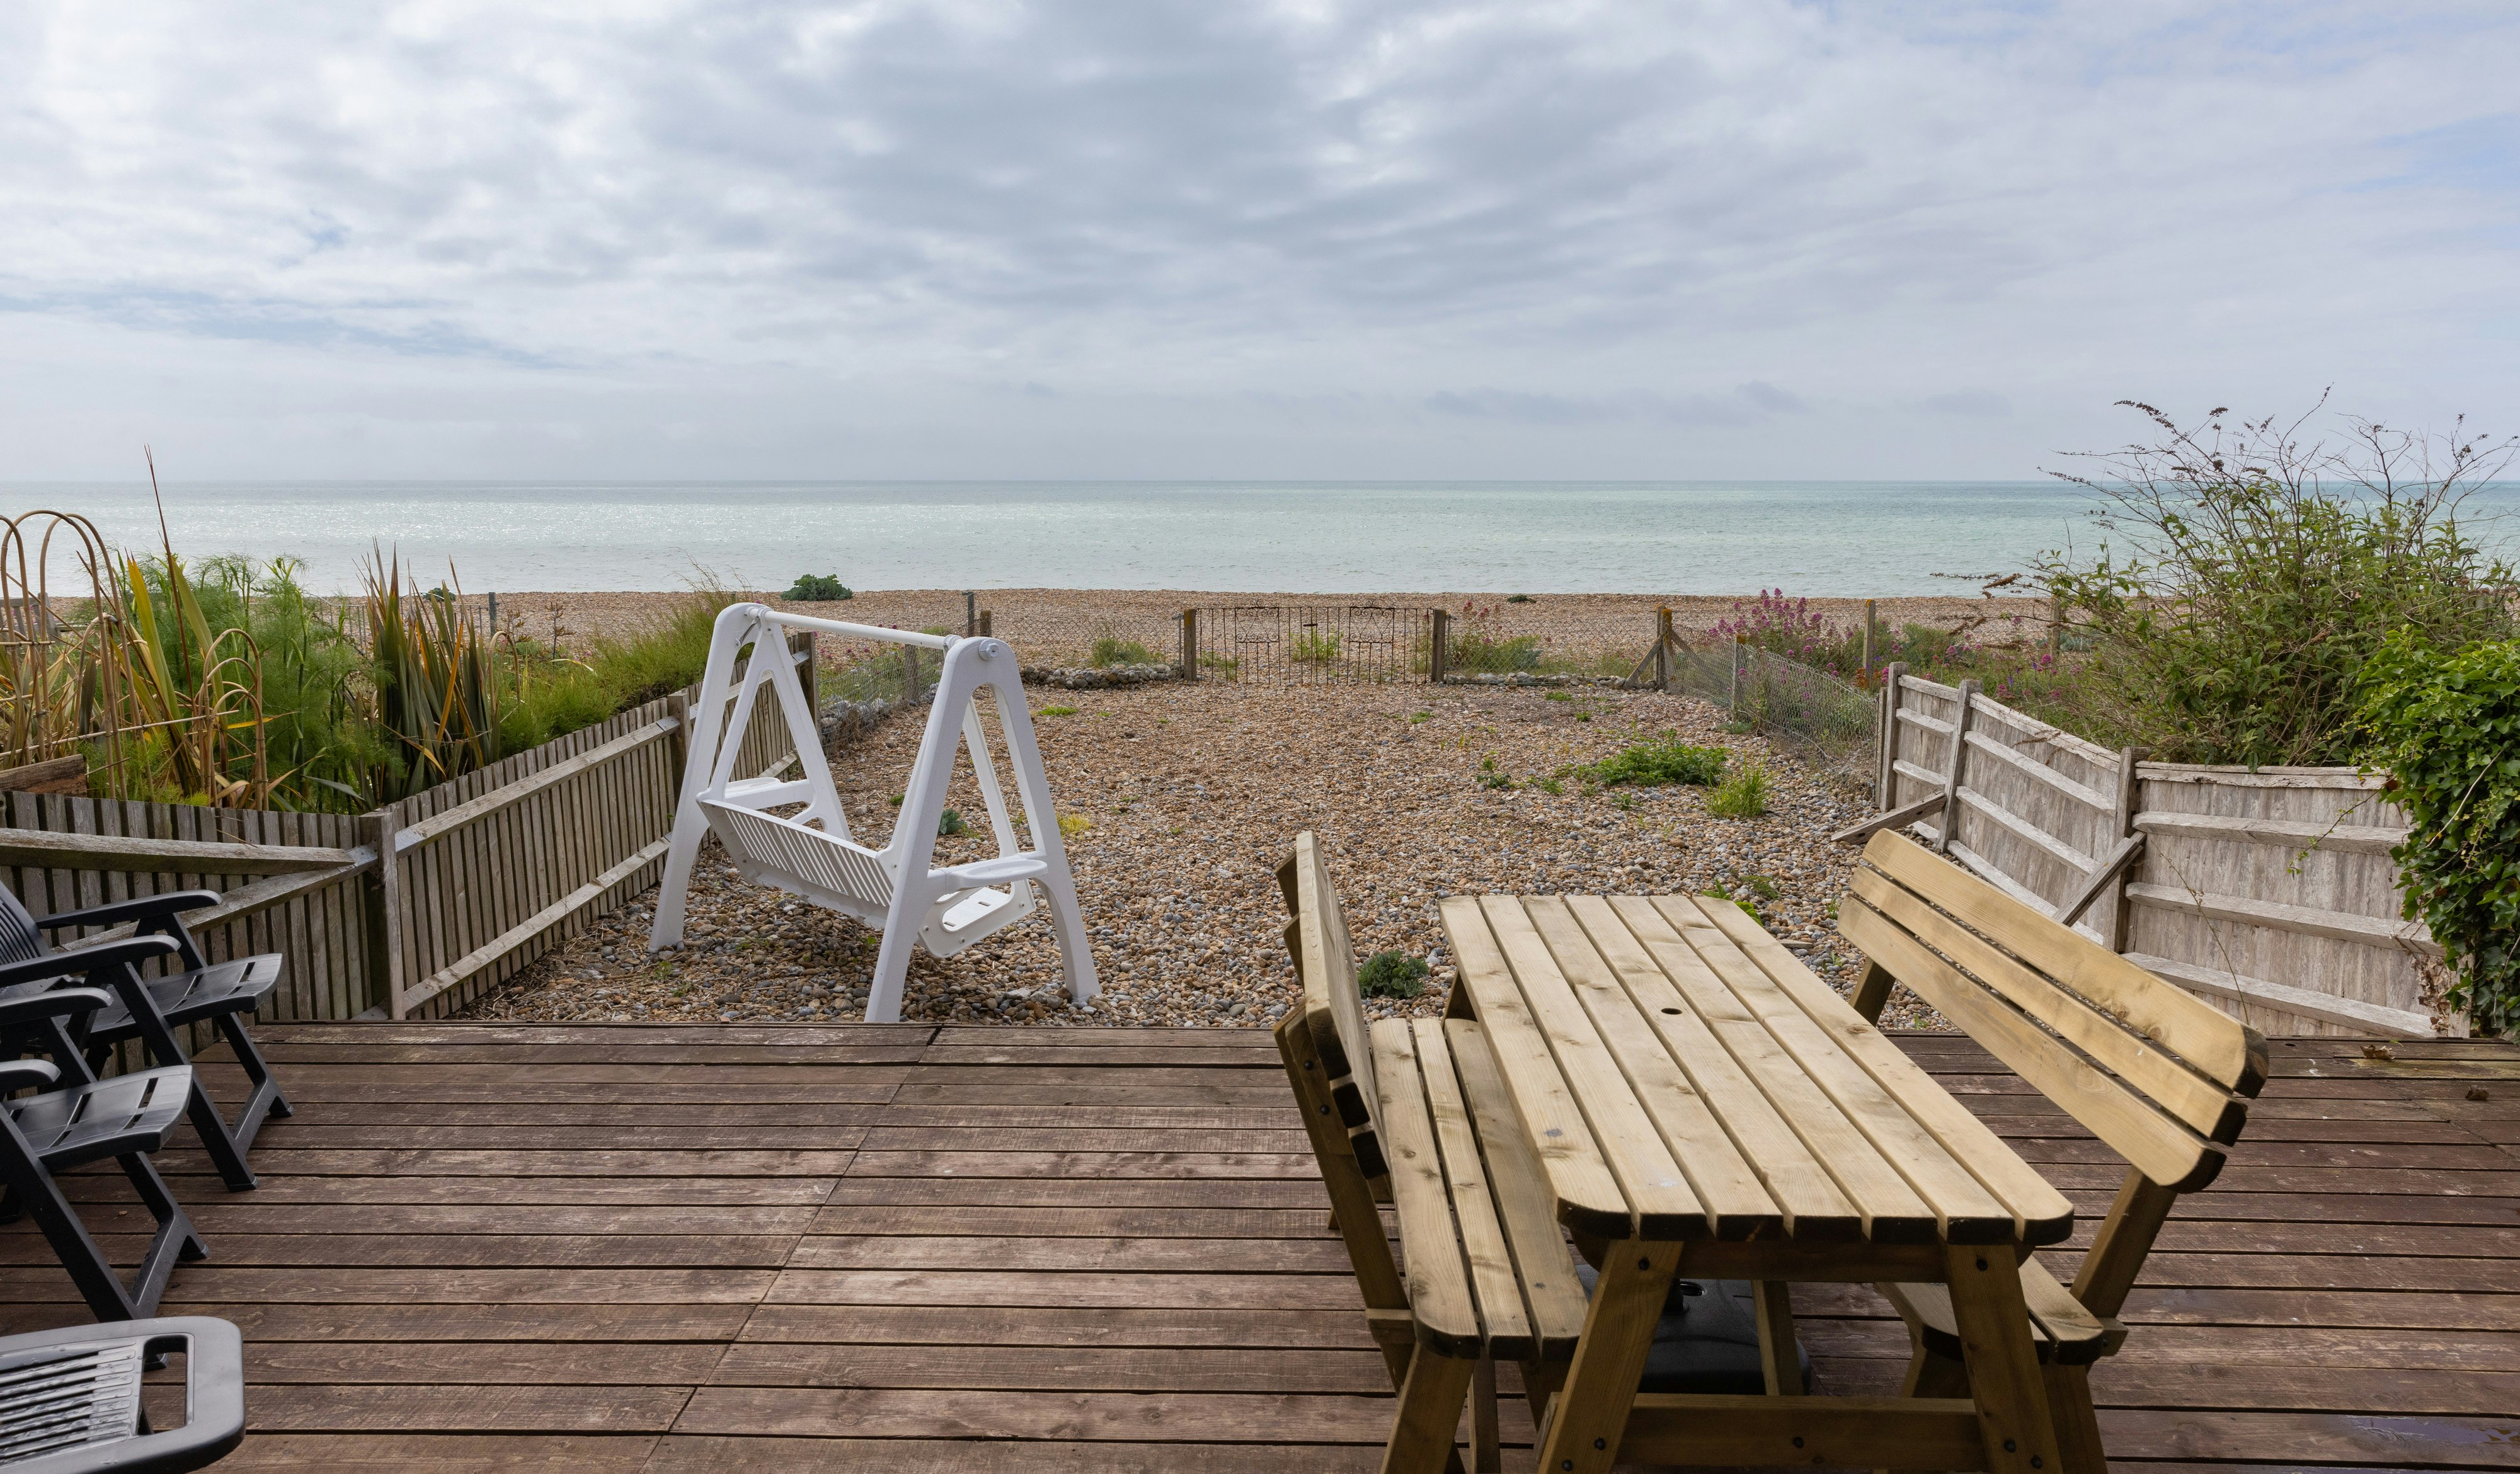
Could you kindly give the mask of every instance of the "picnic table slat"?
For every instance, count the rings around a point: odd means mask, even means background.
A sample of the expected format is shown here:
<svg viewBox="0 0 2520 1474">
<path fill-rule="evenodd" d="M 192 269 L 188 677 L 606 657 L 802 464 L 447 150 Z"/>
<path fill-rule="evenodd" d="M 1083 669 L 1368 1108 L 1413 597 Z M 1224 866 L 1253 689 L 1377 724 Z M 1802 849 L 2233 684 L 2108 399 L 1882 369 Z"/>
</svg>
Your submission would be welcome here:
<svg viewBox="0 0 2520 1474">
<path fill-rule="evenodd" d="M 1604 1160 L 1634 1210 L 1637 1236 L 1662 1241 L 1712 1236 L 1707 1211 L 1588 1015 L 1577 1002 L 1554 959 L 1517 897 L 1484 897 L 1480 908 L 1533 1016 L 1539 1024 Z"/>
<path fill-rule="evenodd" d="M 1853 1014 L 1846 1002 L 1755 921 L 1735 910 L 1732 917 L 1710 907 L 1710 916 L 1784 993 L 1851 1055 L 1994 1194 L 2012 1209 L 2021 1242 L 2037 1244 L 2058 1241 L 2071 1233 L 2075 1209 L 2069 1200 L 1884 1035 Z"/>
<path fill-rule="evenodd" d="M 1695 897 L 1664 897 L 1655 906 L 1680 928 L 1718 976 L 1935 1212 L 1946 1242 L 2009 1242 L 2015 1237 L 2014 1216 L 2009 1206 L 2000 1201 L 1768 977 L 1711 918 L 1711 907 Z"/>
<path fill-rule="evenodd" d="M 1522 906 L 1637 1097 L 1656 1126 L 1694 1193 L 1705 1206 L 1710 1233 L 1720 1239 L 1744 1239 L 1782 1228 L 1784 1216 L 1753 1168 L 1668 1048 L 1642 1016 L 1609 963 L 1560 897 L 1529 897 Z"/>
<path fill-rule="evenodd" d="M 1497 1065 L 1558 1205 L 1557 1218 L 1576 1231 L 1598 1237 L 1625 1238 L 1635 1232 L 1635 1219 L 1569 1091 L 1545 1037 L 1524 1002 L 1475 898 L 1457 895 L 1441 902 L 1440 916 L 1465 990 L 1471 995 Z"/>
<path fill-rule="evenodd" d="M 1837 1184 L 1860 1215 L 1865 1236 L 1877 1242 L 1925 1242 L 1939 1237 L 1937 1216 L 1782 1047 L 1760 1020 L 1723 982 L 1677 926 L 1644 897 L 1609 897 L 1611 907 L 1709 1028 Z"/>
<path fill-rule="evenodd" d="M 1485 1027 L 1473 1020 L 1447 1019 L 1443 1024 L 1465 1099 L 1477 1125 L 1500 1218 L 1529 1297 L 1531 1326 L 1543 1357 L 1560 1357 L 1571 1351 L 1585 1319 L 1586 1302 L 1567 1243 L 1551 1210 L 1554 1200 L 1538 1158 L 1533 1154 L 1497 1065 Z"/>
<path fill-rule="evenodd" d="M 1782 1228 L 1796 1239 L 1854 1239 L 1864 1231 L 1860 1215 L 1830 1176 L 1711 1031 L 1604 899 L 1595 896 L 1568 897 L 1568 907 L 1698 1094 L 1719 1115 L 1735 1143 L 1782 1213 Z"/>
</svg>

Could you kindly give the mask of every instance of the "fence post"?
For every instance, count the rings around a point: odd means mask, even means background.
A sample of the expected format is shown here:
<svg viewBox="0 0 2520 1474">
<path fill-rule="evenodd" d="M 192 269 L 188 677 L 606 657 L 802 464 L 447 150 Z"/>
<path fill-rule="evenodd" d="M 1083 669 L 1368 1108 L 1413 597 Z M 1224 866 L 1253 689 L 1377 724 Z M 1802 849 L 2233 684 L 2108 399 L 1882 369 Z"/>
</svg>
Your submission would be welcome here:
<svg viewBox="0 0 2520 1474">
<path fill-rule="evenodd" d="M 1736 635 L 1732 643 L 1729 675 L 1728 701 L 1728 718 L 1734 723 L 1739 722 L 1739 699 L 1742 675 L 1743 644 L 1742 638 Z"/>
<path fill-rule="evenodd" d="M 384 994 L 381 1001 L 388 1019 L 401 1020 L 406 1014 L 405 997 L 408 990 L 402 942 L 403 916 L 401 867 L 396 847 L 400 826 L 400 805 L 390 805 L 359 817 L 361 843 L 376 848 L 378 862 L 362 890 L 365 937 L 372 998 L 381 983 Z"/>
<path fill-rule="evenodd" d="M 1867 599 L 1863 602 L 1864 611 L 1864 625 L 1860 670 L 1863 679 L 1869 680 L 1875 652 L 1876 603 L 1873 599 Z"/>
<path fill-rule="evenodd" d="M 965 634 L 967 638 L 974 637 L 978 632 L 974 591 L 965 591 L 966 606 L 966 627 Z"/>
<path fill-rule="evenodd" d="M 2140 799 L 2139 765 L 2148 755 L 2147 748 L 2132 746 L 2120 750 L 2112 819 L 2113 837 L 2123 839 L 2134 834 Z M 2121 871 L 2102 899 L 2099 916 L 2107 947 L 2121 955 L 2127 950 L 2129 914 L 2127 891 L 2133 866 Z"/>
<path fill-rule="evenodd" d="M 1654 656 L 1656 690 L 1665 692 L 1670 692 L 1672 675 L 1672 650 L 1675 641 L 1673 626 L 1673 611 L 1668 605 L 1657 609 L 1657 631 Z"/>
<path fill-rule="evenodd" d="M 1185 608 L 1181 616 L 1180 658 L 1180 675 L 1182 679 L 1193 681 L 1198 680 L 1197 649 L 1197 612 L 1195 608 Z"/>
<path fill-rule="evenodd" d="M 1429 681 L 1430 685 L 1442 685 L 1448 673 L 1449 613 L 1439 607 L 1430 612 Z"/>
<path fill-rule="evenodd" d="M 1947 855 L 1955 836 L 1958 815 L 1967 737 L 1972 720 L 1974 702 L 1981 687 L 1975 679 L 1961 681 L 1958 692 L 1958 707 L 1955 717 L 1952 737 L 1953 746 L 1946 782 L 1944 806 L 1937 817 L 1938 834 L 1935 850 Z"/>
<path fill-rule="evenodd" d="M 1895 807 L 1898 777 L 1896 766 L 1900 733 L 1898 715 L 1902 704 L 1905 662 L 1893 662 L 1885 668 L 1881 696 L 1881 724 L 1879 743 L 1879 774 L 1876 790 L 1881 811 L 1886 812 Z"/>
<path fill-rule="evenodd" d="M 992 636 L 992 615 L 989 609 L 981 609 L 978 613 L 977 633 L 980 637 L 987 638 Z"/>
<path fill-rule="evenodd" d="M 674 724 L 672 734 L 667 739 L 671 768 L 668 786 L 674 804 L 678 811 L 688 765 L 691 725 L 690 698 L 686 692 L 677 691 L 667 696 L 669 718 Z"/>
</svg>

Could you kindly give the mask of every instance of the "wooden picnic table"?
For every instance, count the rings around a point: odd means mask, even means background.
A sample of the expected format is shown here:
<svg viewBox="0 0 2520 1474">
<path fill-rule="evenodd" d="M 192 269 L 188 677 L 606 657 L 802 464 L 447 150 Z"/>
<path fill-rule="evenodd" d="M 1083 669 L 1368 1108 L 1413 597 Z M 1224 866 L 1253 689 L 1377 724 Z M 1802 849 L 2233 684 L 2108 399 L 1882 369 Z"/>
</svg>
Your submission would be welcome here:
<svg viewBox="0 0 2520 1474">
<path fill-rule="evenodd" d="M 1794 1461 L 1873 1467 L 1988 1468 L 2055 1474 L 2061 1467 L 2018 1264 L 2032 1249 L 2069 1236 L 2071 1203 L 1732 901 L 1701 896 L 1449 897 L 1440 911 L 1461 974 L 1450 1012 L 1477 1020 L 1563 1222 L 1600 1273 L 1565 1381 L 1542 1418 L 1539 1469 L 1555 1474 L 1607 1470 L 1615 1462 L 1724 1464 Z M 1803 1396 L 1787 1289 L 1793 1281 L 1904 1282 L 1929 1293 L 1945 1285 L 1965 1350 L 1969 1397 Z M 1768 1397 L 1639 1393 L 1638 1384 L 1673 1278 L 1756 1281 Z"/>
</svg>

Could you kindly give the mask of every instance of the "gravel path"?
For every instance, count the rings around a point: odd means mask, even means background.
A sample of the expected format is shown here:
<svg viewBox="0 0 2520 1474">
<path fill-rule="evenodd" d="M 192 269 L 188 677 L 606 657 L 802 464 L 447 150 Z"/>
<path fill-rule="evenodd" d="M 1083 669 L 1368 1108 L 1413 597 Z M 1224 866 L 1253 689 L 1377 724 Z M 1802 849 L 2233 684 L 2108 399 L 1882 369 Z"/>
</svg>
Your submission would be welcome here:
<svg viewBox="0 0 2520 1474">
<path fill-rule="evenodd" d="M 1170 683 L 1111 692 L 1034 691 L 1035 722 L 1059 809 L 1089 826 L 1069 846 L 1104 989 L 1090 1006 L 1068 1005 L 1046 917 L 1034 917 L 945 961 L 915 954 L 903 1012 L 910 1019 L 1256 1025 L 1275 1019 L 1296 993 L 1272 869 L 1296 831 L 1310 826 L 1326 840 L 1360 958 L 1390 949 L 1428 960 L 1431 972 L 1418 999 L 1371 1004 L 1374 1016 L 1438 1013 L 1453 976 L 1433 903 L 1455 892 L 1727 892 L 1753 905 L 1765 923 L 1843 990 L 1859 965 L 1828 924 L 1855 856 L 1824 835 L 1864 812 L 1864 801 L 1768 749 L 1760 737 L 1725 734 L 1721 712 L 1692 697 L 1646 692 L 1505 691 L 1353 685 L 1291 688 Z M 712 843 L 695 879 L 685 947 L 658 960 L 644 955 L 653 892 L 599 922 L 466 1011 L 472 1017 L 528 1020 L 786 1020 L 859 1017 L 878 937 L 858 923 L 739 880 Z M 1709 818 L 1699 787 L 1543 790 L 1552 774 L 1671 733 L 1767 764 L 1774 781 L 1770 814 L 1748 822 Z M 921 737 L 921 719 L 903 716 L 838 751 L 834 766 L 844 806 L 861 832 L 883 832 Z M 950 801 L 983 829 L 983 810 L 966 778 Z M 939 841 L 941 859 L 978 858 L 978 835 Z M 1904 993 L 1885 1024 L 1920 1021 Z"/>
</svg>

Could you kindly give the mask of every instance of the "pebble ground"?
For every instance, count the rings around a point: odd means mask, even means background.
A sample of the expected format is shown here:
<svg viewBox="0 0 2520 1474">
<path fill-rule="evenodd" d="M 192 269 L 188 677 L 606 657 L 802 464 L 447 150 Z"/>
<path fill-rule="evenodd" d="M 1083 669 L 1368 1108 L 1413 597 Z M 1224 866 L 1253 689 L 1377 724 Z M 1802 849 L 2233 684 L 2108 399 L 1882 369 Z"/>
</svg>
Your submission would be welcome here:
<svg viewBox="0 0 2520 1474">
<path fill-rule="evenodd" d="M 1272 870 L 1301 828 L 1325 840 L 1359 956 L 1394 950 L 1427 961 L 1430 974 L 1418 998 L 1370 1004 L 1373 1016 L 1438 1013 L 1454 976 L 1434 906 L 1442 894 L 1487 892 L 1725 893 L 1740 900 L 1836 987 L 1849 988 L 1860 961 L 1829 925 L 1856 855 L 1825 836 L 1867 811 L 1861 794 L 1724 727 L 1722 712 L 1693 696 L 1594 690 L 1555 692 L 1360 685 L 1274 686 L 1170 682 L 1127 690 L 1031 692 L 1035 726 L 1061 816 L 1102 988 L 1087 1005 L 1068 1002 L 1046 916 L 1034 916 L 947 960 L 915 954 L 902 1011 L 908 1020 L 1254 1026 L 1279 1017 L 1297 992 Z M 466 1010 L 471 1017 L 522 1020 L 845 1020 L 862 1016 L 878 936 L 857 922 L 740 880 L 712 842 L 695 877 L 684 946 L 653 958 L 645 951 L 653 891 L 599 921 Z M 1749 821 L 1710 818 L 1702 787 L 1589 789 L 1564 771 L 1669 736 L 1732 749 L 1735 763 L 1764 763 L 1772 778 L 1769 814 Z M 898 715 L 831 756 L 844 807 L 862 840 L 886 835 L 922 732 L 923 712 Z M 963 775 L 950 800 L 971 832 L 939 841 L 940 860 L 973 860 L 993 851 L 977 791 Z M 1903 993 L 1884 1024 L 1931 1022 Z"/>
</svg>

